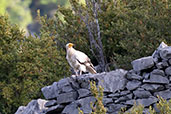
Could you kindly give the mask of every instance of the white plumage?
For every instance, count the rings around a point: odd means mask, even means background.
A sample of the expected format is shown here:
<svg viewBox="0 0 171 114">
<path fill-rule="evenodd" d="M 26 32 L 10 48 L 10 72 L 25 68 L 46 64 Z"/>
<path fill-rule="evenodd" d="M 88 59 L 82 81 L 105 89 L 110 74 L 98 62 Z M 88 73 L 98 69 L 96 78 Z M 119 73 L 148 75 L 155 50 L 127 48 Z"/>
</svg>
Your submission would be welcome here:
<svg viewBox="0 0 171 114">
<path fill-rule="evenodd" d="M 66 45 L 66 49 L 67 53 L 66 58 L 71 67 L 75 70 L 74 71 L 78 77 L 78 73 L 80 70 L 80 74 L 79 75 L 83 74 L 82 73 L 82 71 L 85 72 L 89 72 L 93 74 L 96 74 L 96 72 L 92 63 L 91 62 L 91 61 L 87 55 L 80 51 L 74 49 L 73 46 L 75 44 L 69 43 Z"/>
</svg>

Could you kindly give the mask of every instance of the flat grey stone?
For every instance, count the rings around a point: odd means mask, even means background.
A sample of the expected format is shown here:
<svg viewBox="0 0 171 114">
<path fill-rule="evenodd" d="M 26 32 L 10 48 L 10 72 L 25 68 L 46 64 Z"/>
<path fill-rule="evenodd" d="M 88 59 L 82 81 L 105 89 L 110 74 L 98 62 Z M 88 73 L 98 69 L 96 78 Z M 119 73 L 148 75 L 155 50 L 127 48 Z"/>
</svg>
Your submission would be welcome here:
<svg viewBox="0 0 171 114">
<path fill-rule="evenodd" d="M 69 80 L 69 76 L 68 78 L 65 78 L 58 81 L 58 88 L 61 88 L 65 86 L 70 86 L 70 84 L 68 80 Z"/>
<path fill-rule="evenodd" d="M 141 104 L 145 107 L 147 107 L 157 102 L 159 100 L 155 97 L 152 96 L 146 99 L 138 99 L 137 102 Z"/>
<path fill-rule="evenodd" d="M 62 114 L 78 114 L 78 107 L 80 107 L 80 109 L 85 113 L 83 114 L 87 114 L 90 113 L 92 109 L 91 110 L 90 104 L 91 102 L 95 102 L 95 98 L 93 97 L 85 97 L 87 98 L 80 99 L 76 101 L 75 101 L 72 103 L 66 106 L 62 112 Z"/>
<path fill-rule="evenodd" d="M 123 104 L 127 105 L 130 105 L 131 106 L 135 104 L 136 103 L 137 105 L 137 101 L 134 99 L 130 100 L 128 100 Z"/>
<path fill-rule="evenodd" d="M 144 72 L 143 75 L 144 79 L 147 79 L 145 80 L 149 79 L 150 75 L 150 73 L 148 73 Z"/>
<path fill-rule="evenodd" d="M 146 98 L 134 100 L 130 100 L 126 101 L 125 105 L 131 105 L 132 106 L 136 103 L 137 104 L 141 104 L 145 107 L 147 107 L 157 102 L 159 100 L 155 97 L 151 96 L 148 98 Z"/>
<path fill-rule="evenodd" d="M 154 92 L 163 90 L 164 88 L 164 86 L 159 84 L 143 84 L 141 87 L 148 91 Z"/>
<path fill-rule="evenodd" d="M 126 86 L 127 89 L 129 90 L 133 90 L 137 88 L 141 85 L 141 82 L 136 80 L 132 80 L 134 81 L 129 81 Z"/>
<path fill-rule="evenodd" d="M 60 92 L 63 93 L 65 93 L 75 91 L 71 86 L 72 85 L 68 85 L 66 86 L 62 86 L 64 87 L 60 88 Z"/>
<path fill-rule="evenodd" d="M 155 64 L 159 63 L 159 58 L 160 58 L 158 54 L 157 56 L 153 57 L 153 60 Z"/>
<path fill-rule="evenodd" d="M 154 64 L 153 57 L 151 56 L 147 56 L 149 57 L 145 57 L 132 61 L 131 63 L 133 67 L 133 68 L 135 71 L 139 71 L 143 70 L 148 69 L 154 66 Z"/>
<path fill-rule="evenodd" d="M 54 82 L 53 85 L 43 87 L 41 90 L 46 100 L 47 99 L 52 99 L 56 98 L 56 95 L 54 89 L 55 84 L 57 84 L 57 82 Z M 56 85 L 56 87 L 57 87 L 57 86 Z"/>
<path fill-rule="evenodd" d="M 58 91 L 57 89 L 58 93 L 62 94 L 60 93 L 65 93 L 75 91 L 72 87 L 70 82 L 71 80 L 69 76 L 68 78 L 66 78 L 59 80 L 57 85 Z"/>
<path fill-rule="evenodd" d="M 116 114 L 120 111 L 122 107 L 125 107 L 125 105 L 119 104 L 111 104 L 107 106 L 107 113 L 110 113 L 115 114 L 116 112 Z"/>
<path fill-rule="evenodd" d="M 119 90 L 120 90 L 124 89 L 127 81 L 125 77 L 125 74 L 128 72 L 122 69 L 117 69 L 117 70 L 109 72 L 98 73 L 94 75 L 82 75 L 78 77 L 77 76 L 77 81 L 81 88 L 88 89 L 90 89 L 90 81 L 95 81 L 97 85 L 98 86 L 102 86 L 104 89 L 104 93 L 113 93 Z"/>
<path fill-rule="evenodd" d="M 156 64 L 156 67 L 159 69 L 163 69 L 164 67 L 162 62 L 160 62 Z"/>
<path fill-rule="evenodd" d="M 159 46 L 152 55 L 152 57 L 156 57 L 157 56 L 158 57 L 159 52 L 157 52 L 163 48 L 168 47 L 168 45 L 163 42 L 161 42 L 161 44 Z"/>
<path fill-rule="evenodd" d="M 149 91 L 141 90 L 137 90 L 133 91 L 133 93 L 136 98 L 141 98 L 139 99 L 143 98 L 147 98 L 151 96 L 151 93 Z"/>
<path fill-rule="evenodd" d="M 131 94 L 126 95 L 121 97 L 116 100 L 115 99 L 115 103 L 126 102 L 124 101 L 131 100 L 133 96 L 132 92 Z"/>
<path fill-rule="evenodd" d="M 166 61 L 168 60 L 162 60 L 162 65 L 164 68 L 169 66 L 168 62 Z"/>
<path fill-rule="evenodd" d="M 155 92 L 154 95 L 157 96 L 157 95 L 161 97 L 162 97 L 162 98 L 167 100 L 171 98 L 171 90 L 167 89 L 169 90 L 159 91 L 161 92 Z"/>
<path fill-rule="evenodd" d="M 168 60 L 169 65 L 171 65 L 171 59 Z"/>
<path fill-rule="evenodd" d="M 77 92 L 71 92 L 67 93 L 63 93 L 58 96 L 57 97 L 57 103 L 60 104 L 65 103 L 69 103 L 75 101 L 78 97 L 78 96 Z"/>
<path fill-rule="evenodd" d="M 136 75 L 138 74 L 128 72 L 126 75 L 126 78 L 129 80 L 142 80 L 144 78 L 142 76 Z"/>
<path fill-rule="evenodd" d="M 78 76 L 77 79 L 76 79 L 80 87 L 81 88 L 86 89 L 90 89 L 90 80 L 93 81 L 97 80 L 96 79 L 96 75 L 98 74 L 93 75 L 83 74 L 85 75 Z"/>
<path fill-rule="evenodd" d="M 171 83 L 170 83 L 166 85 L 165 86 L 166 89 L 170 89 L 171 87 Z M 169 78 L 171 79 L 171 77 Z M 171 80 L 170 80 L 170 81 L 171 81 Z"/>
<path fill-rule="evenodd" d="M 113 103 L 113 99 L 111 98 L 103 98 L 103 102 L 104 106 L 110 103 Z"/>
<path fill-rule="evenodd" d="M 120 96 L 124 96 L 130 93 L 130 92 L 131 91 L 128 90 L 120 92 Z"/>
<path fill-rule="evenodd" d="M 48 108 L 44 106 L 47 101 L 42 99 L 37 99 L 39 100 L 33 100 L 30 102 L 28 104 L 23 111 L 22 114 L 42 114 L 42 111 L 47 109 Z M 16 114 L 18 114 L 17 112 Z"/>
<path fill-rule="evenodd" d="M 78 104 L 74 102 L 68 105 L 66 105 L 66 106 L 62 112 L 62 114 L 78 114 Z"/>
<path fill-rule="evenodd" d="M 104 88 L 104 92 L 110 93 L 114 92 L 113 93 L 119 90 L 123 90 L 125 87 L 127 81 L 125 77 L 125 76 L 127 72 L 127 71 L 120 69 L 106 73 L 103 73 L 103 75 L 101 74 L 97 74 L 96 76 L 96 80 L 98 80 L 99 84 L 98 82 L 98 86 L 102 86 Z"/>
<path fill-rule="evenodd" d="M 171 46 L 167 46 L 169 47 L 162 48 L 160 51 L 160 55 L 162 59 L 166 59 L 167 60 L 171 58 Z"/>
<path fill-rule="evenodd" d="M 55 100 L 56 98 L 60 93 L 60 89 L 58 87 L 58 82 L 54 82 L 52 85 L 52 89 L 53 88 L 52 90 L 54 91 Z"/>
<path fill-rule="evenodd" d="M 165 74 L 163 70 L 155 69 L 151 72 L 151 75 L 156 75 L 165 76 Z"/>
<path fill-rule="evenodd" d="M 76 78 L 74 78 L 70 77 L 68 80 L 68 81 L 73 89 L 76 90 L 80 88 L 79 83 L 78 83 Z"/>
<path fill-rule="evenodd" d="M 167 68 L 166 67 L 165 72 L 167 76 L 171 75 L 171 66 Z"/>
<path fill-rule="evenodd" d="M 60 105 L 53 106 L 49 108 L 46 110 L 45 109 L 45 114 L 54 114 L 61 113 L 64 108 L 64 106 L 59 104 Z"/>
<path fill-rule="evenodd" d="M 169 80 L 165 77 L 158 75 L 150 75 L 150 79 L 148 80 L 143 80 L 144 83 L 148 83 L 159 84 L 168 84 L 169 82 Z"/>
<path fill-rule="evenodd" d="M 80 99 L 76 101 L 77 105 L 78 103 L 80 108 L 85 114 L 87 114 L 91 113 L 92 110 L 90 106 L 91 102 L 93 103 L 97 100 L 93 97 L 85 97 L 87 98 Z"/>
<path fill-rule="evenodd" d="M 112 93 L 108 95 L 109 98 L 118 97 L 121 95 L 118 93 Z"/>
<path fill-rule="evenodd" d="M 16 112 L 14 113 L 17 114 L 23 114 L 23 113 L 26 108 L 25 106 L 20 106 Z"/>
<path fill-rule="evenodd" d="M 45 107 L 49 107 L 53 106 L 57 104 L 57 101 L 55 100 L 51 100 L 45 103 Z"/>
<path fill-rule="evenodd" d="M 79 89 L 78 91 L 77 89 L 79 97 L 78 96 L 79 100 L 81 98 L 90 96 L 91 93 L 90 90 L 86 89 Z"/>
</svg>

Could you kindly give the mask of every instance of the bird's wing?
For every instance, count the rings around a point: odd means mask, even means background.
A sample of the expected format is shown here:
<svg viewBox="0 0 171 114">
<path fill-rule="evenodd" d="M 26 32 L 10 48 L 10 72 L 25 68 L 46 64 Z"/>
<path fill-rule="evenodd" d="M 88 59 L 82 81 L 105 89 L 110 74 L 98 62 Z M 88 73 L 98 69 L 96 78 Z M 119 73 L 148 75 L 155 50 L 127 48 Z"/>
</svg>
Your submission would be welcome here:
<svg viewBox="0 0 171 114">
<path fill-rule="evenodd" d="M 92 63 L 91 62 L 91 61 L 87 55 L 82 52 L 78 51 L 76 51 L 75 56 L 77 61 L 81 64 L 86 66 L 87 71 L 93 74 L 96 74 L 96 72 Z"/>
<path fill-rule="evenodd" d="M 90 62 L 90 60 L 88 56 L 82 52 L 80 51 L 76 51 L 75 56 L 78 62 L 82 64 L 89 62 Z"/>
</svg>

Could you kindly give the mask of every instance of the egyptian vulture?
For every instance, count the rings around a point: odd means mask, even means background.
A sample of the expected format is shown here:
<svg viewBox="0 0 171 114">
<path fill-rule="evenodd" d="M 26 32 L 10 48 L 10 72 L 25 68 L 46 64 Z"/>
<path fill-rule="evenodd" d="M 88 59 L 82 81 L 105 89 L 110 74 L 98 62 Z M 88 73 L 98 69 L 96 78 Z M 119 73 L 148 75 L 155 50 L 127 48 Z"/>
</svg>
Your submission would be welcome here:
<svg viewBox="0 0 171 114">
<path fill-rule="evenodd" d="M 66 49 L 67 55 L 66 53 L 66 58 L 70 66 L 73 68 L 76 75 L 77 76 L 78 76 L 78 72 L 80 71 L 79 75 L 82 75 L 82 71 L 85 72 L 89 72 L 93 74 L 96 74 L 97 73 L 94 68 L 93 63 L 92 65 L 91 61 L 88 56 L 84 53 L 73 48 L 74 43 L 73 45 L 73 43 L 69 43 L 67 44 L 66 45 Z"/>
</svg>

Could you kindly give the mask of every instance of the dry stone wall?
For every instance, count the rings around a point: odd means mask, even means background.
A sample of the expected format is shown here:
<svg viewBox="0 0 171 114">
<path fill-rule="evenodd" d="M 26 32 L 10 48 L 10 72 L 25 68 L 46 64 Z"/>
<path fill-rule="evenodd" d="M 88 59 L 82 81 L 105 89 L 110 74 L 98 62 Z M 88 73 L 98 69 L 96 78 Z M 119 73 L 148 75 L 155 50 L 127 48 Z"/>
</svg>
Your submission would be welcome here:
<svg viewBox="0 0 171 114">
<path fill-rule="evenodd" d="M 15 114 L 78 114 L 78 108 L 82 109 L 85 114 L 91 113 L 90 102 L 95 102 L 96 100 L 92 95 L 90 91 L 90 81 L 95 81 L 98 87 L 100 84 L 104 89 L 104 94 L 103 103 L 107 110 L 107 114 L 117 114 L 121 107 L 125 107 L 129 110 L 133 106 L 135 102 L 140 103 L 144 105 L 146 109 L 151 105 L 157 110 L 155 105 L 158 101 L 157 96 L 158 95 L 162 97 L 168 101 L 171 97 L 171 46 L 168 46 L 162 42 L 153 54 L 152 56 L 145 57 L 132 61 L 133 70 L 128 71 L 121 69 L 115 70 L 115 71 L 99 73 L 94 75 L 89 74 L 85 74 L 81 76 L 64 78 L 57 82 L 54 82 L 52 85 L 44 87 L 41 89 L 45 99 L 32 100 L 27 106 L 20 106 Z M 144 114 L 148 112 L 148 110 L 144 110 Z"/>
</svg>

